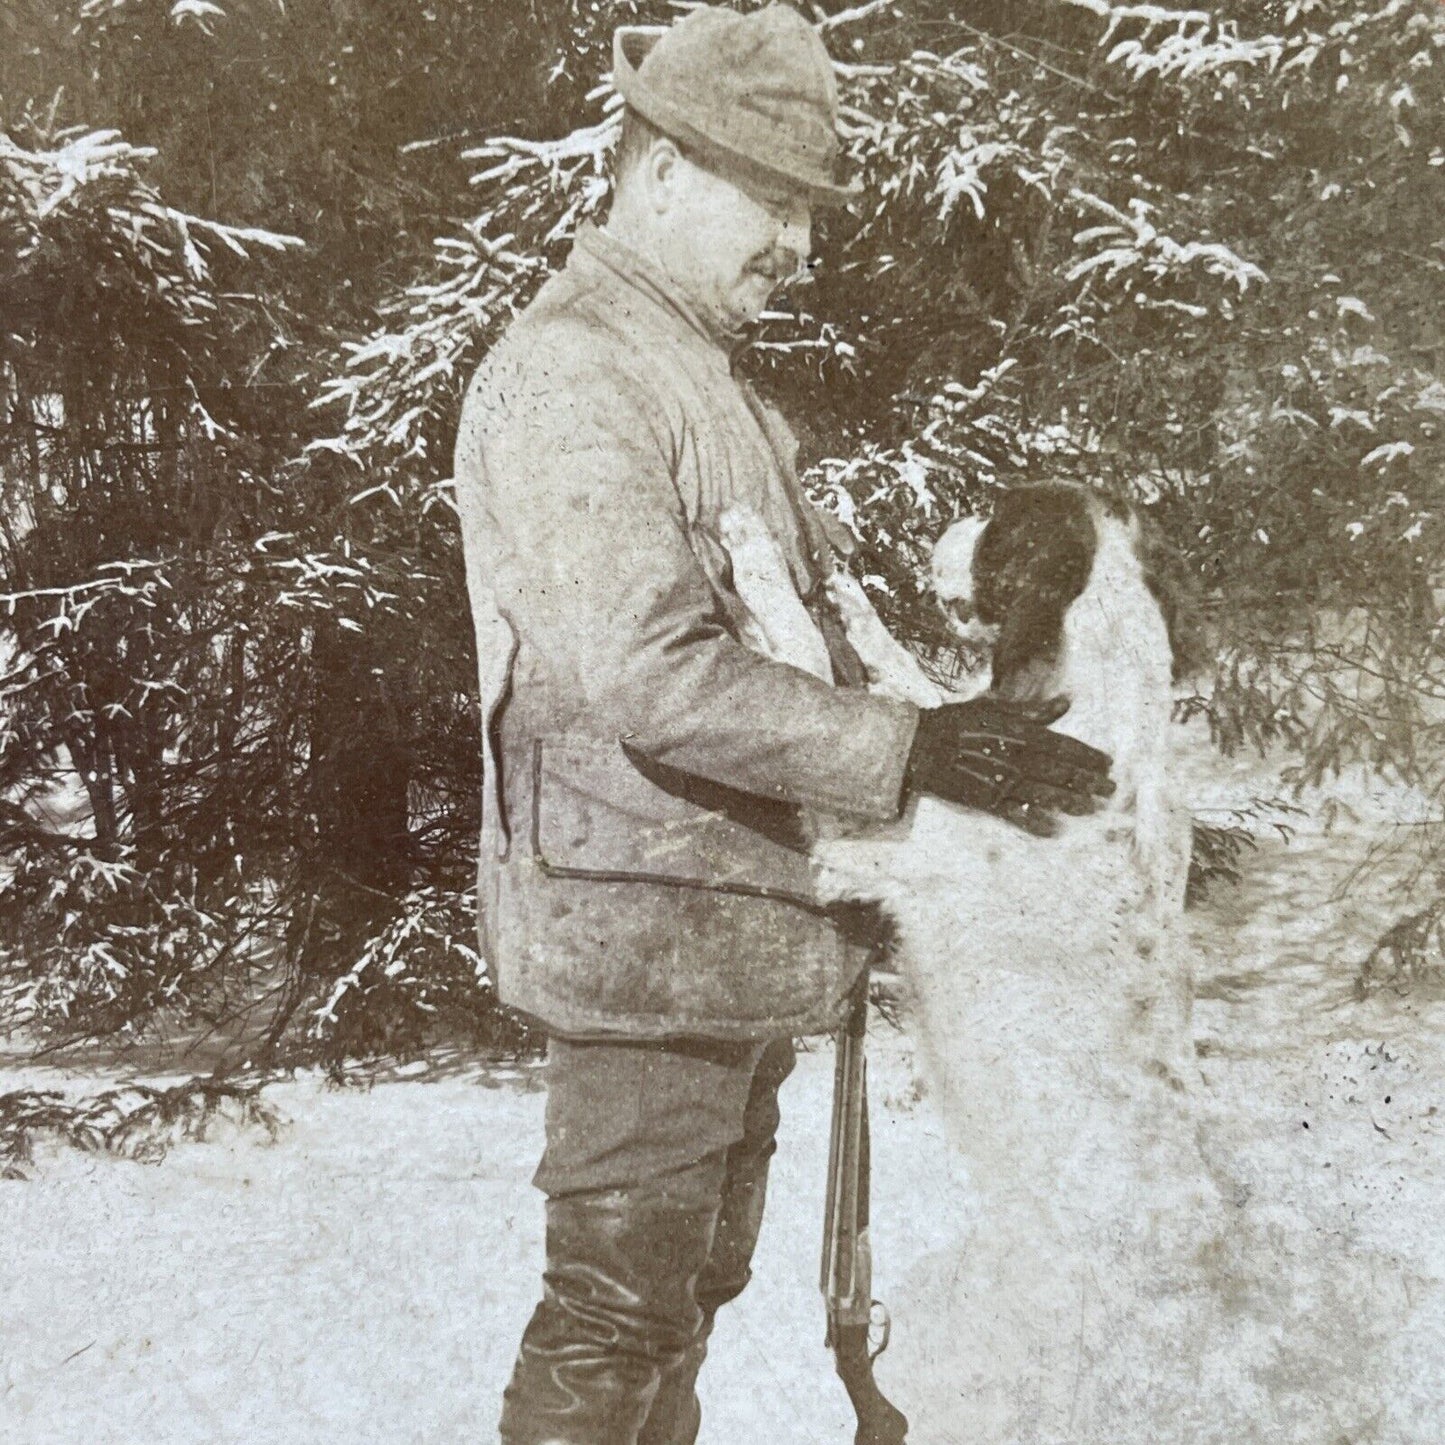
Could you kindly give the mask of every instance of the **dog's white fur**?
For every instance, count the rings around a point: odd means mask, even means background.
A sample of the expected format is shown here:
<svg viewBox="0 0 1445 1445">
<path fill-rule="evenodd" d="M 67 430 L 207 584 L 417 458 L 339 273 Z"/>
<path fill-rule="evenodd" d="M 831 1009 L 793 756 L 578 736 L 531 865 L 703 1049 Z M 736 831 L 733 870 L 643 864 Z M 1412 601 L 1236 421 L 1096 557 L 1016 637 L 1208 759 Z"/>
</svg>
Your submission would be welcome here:
<svg viewBox="0 0 1445 1445">
<path fill-rule="evenodd" d="M 957 977 L 961 958 L 975 959 L 991 975 L 1014 966 L 1069 979 L 1091 994 L 1103 978 L 1128 989 L 1133 1009 L 1168 1017 L 1154 1043 L 1170 1068 L 1186 1055 L 1185 985 L 1164 944 L 1180 909 L 1188 859 L 1188 824 L 1169 793 L 1171 651 L 1163 616 L 1143 577 L 1134 528 L 1094 508 L 1097 542 L 1089 584 L 1065 615 L 1060 659 L 1028 689 L 1039 698 L 1067 694 L 1071 708 L 1055 727 L 1110 754 L 1117 791 L 1107 807 L 1089 818 L 1065 818 L 1058 838 L 1038 839 L 988 815 L 921 796 L 901 823 L 820 838 L 815 848 L 827 894 L 879 900 L 899 925 L 906 968 L 922 994 L 942 978 Z M 759 516 L 734 509 L 722 519 L 738 592 L 756 625 L 746 640 L 761 652 L 827 679 L 832 675 L 826 646 L 794 589 L 781 553 Z M 829 585 L 875 689 L 928 707 L 944 701 L 944 694 L 885 629 L 858 583 L 841 569 Z M 945 600 L 970 596 L 969 569 L 983 525 L 969 518 L 946 533 L 935 551 L 935 587 Z M 934 1035 L 944 1019 L 920 997 L 919 1029 Z M 957 1007 L 942 1008 L 962 1032 L 967 1026 Z"/>
<path fill-rule="evenodd" d="M 1118 789 L 1110 804 L 1091 817 L 1064 819 L 1058 836 L 1041 840 L 1002 820 L 923 795 L 895 825 L 819 828 L 814 851 L 828 895 L 881 902 L 895 924 L 923 1077 L 978 1195 L 979 1232 L 949 1269 L 949 1298 L 966 1302 L 943 1333 L 926 1333 L 944 1353 L 935 1363 L 972 1395 L 962 1439 L 1012 1445 L 1028 1440 L 1103 1440 L 1088 1426 L 1128 1391 L 1110 1368 L 1058 1357 L 1059 1344 L 1115 1319 L 1100 1272 L 1118 1286 L 1161 1239 L 1200 1219 L 1201 1173 L 1186 1104 L 1193 1059 L 1188 980 L 1174 938 L 1187 871 L 1190 826 L 1169 792 L 1171 653 L 1164 619 L 1144 580 L 1134 528 L 1093 507 L 1097 546 L 1088 586 L 1065 614 L 1059 659 L 1026 689 L 1042 697 L 1065 693 L 1072 704 L 1057 728 L 1109 753 Z M 829 679 L 827 653 L 761 520 L 735 511 L 724 522 L 739 592 L 758 625 L 752 644 L 769 655 Z M 909 654 L 888 635 L 858 585 L 840 573 L 833 591 L 876 688 L 928 706 L 944 699 Z M 935 584 L 943 597 L 965 596 L 981 524 L 968 519 L 944 536 L 935 553 Z"/>
<path fill-rule="evenodd" d="M 734 586 L 747 611 L 742 640 L 754 650 L 831 682 L 832 666 L 826 643 L 796 591 L 781 551 L 759 514 L 735 506 L 720 518 L 720 536 L 732 563 Z M 910 653 L 893 638 L 879 618 L 860 583 L 841 568 L 829 580 L 829 592 L 844 621 L 850 641 L 868 669 L 873 690 L 928 708 L 944 701 L 943 692 L 929 680 Z"/>
</svg>

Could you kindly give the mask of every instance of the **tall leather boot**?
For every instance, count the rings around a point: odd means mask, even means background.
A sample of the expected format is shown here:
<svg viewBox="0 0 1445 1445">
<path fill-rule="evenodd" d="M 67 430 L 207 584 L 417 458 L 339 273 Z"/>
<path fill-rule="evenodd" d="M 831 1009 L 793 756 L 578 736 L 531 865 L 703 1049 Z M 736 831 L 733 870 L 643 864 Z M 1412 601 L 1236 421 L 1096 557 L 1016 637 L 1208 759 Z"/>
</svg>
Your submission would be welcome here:
<svg viewBox="0 0 1445 1445">
<path fill-rule="evenodd" d="M 723 1157 L 714 1156 L 692 1168 L 639 1187 L 552 1198 L 547 1203 L 547 1261 L 542 1298 L 526 1330 L 504 1402 L 500 1433 L 503 1445 L 635 1445 L 664 1382 L 688 1360 L 705 1322 L 693 1291 L 712 1247 L 718 1205 L 699 1205 L 694 1201 L 720 1198 Z"/>
<path fill-rule="evenodd" d="M 712 1322 L 710 1318 L 705 1321 L 693 1343 L 679 1362 L 662 1380 L 650 1410 L 637 1438 L 637 1445 L 695 1445 L 701 1425 L 701 1406 L 696 1391 L 696 1383 L 705 1358 Z"/>
<path fill-rule="evenodd" d="M 681 1359 L 663 1376 L 651 1408 L 637 1438 L 637 1445 L 695 1445 L 701 1422 L 701 1407 L 696 1392 L 697 1380 L 706 1355 L 717 1309 L 741 1293 L 751 1276 L 748 1264 L 761 1222 L 763 1199 L 762 1180 L 754 1186 L 732 1191 L 725 1200 L 725 1214 L 719 1221 L 713 1253 L 698 1282 L 696 1296 L 702 1317 L 699 1329 Z"/>
</svg>

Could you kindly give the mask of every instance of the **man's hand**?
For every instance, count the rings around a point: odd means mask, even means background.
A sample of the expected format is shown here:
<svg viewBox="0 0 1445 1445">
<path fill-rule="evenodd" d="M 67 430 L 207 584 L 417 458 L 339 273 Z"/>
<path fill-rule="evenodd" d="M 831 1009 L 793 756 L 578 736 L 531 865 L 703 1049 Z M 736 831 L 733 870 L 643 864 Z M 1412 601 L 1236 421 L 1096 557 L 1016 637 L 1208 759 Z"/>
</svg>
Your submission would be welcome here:
<svg viewBox="0 0 1445 1445">
<path fill-rule="evenodd" d="M 988 695 L 922 711 L 906 772 L 908 788 L 996 814 L 1042 837 L 1055 833 L 1058 813 L 1082 815 L 1092 812 L 1114 791 L 1107 754 L 1048 728 L 1068 709 L 1068 699 L 1059 696 L 1041 703 L 1017 703 Z"/>
</svg>

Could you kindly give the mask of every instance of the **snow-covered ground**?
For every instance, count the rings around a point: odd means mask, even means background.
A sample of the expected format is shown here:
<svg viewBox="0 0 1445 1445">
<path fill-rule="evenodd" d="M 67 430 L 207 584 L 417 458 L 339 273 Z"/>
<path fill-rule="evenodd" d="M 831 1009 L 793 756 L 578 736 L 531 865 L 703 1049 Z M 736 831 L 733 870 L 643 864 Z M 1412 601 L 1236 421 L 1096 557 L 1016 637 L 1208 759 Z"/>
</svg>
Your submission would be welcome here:
<svg viewBox="0 0 1445 1445">
<path fill-rule="evenodd" d="M 265 1097 L 289 1120 L 276 1143 L 237 1133 L 179 1147 L 159 1166 L 56 1150 L 40 1157 L 30 1179 L 0 1182 L 0 1440 L 9 1445 L 289 1445 L 493 1442 L 501 1388 L 537 1289 L 543 1212 L 528 1180 L 541 1140 L 543 1098 L 536 1070 L 432 1067 L 340 1090 L 309 1074 L 269 1086 Z M 1316 1381 L 1281 1379 L 1281 1391 L 1323 1389 L 1352 1359 L 1379 1390 L 1380 1418 L 1308 1440 L 1306 1445 L 1435 1445 L 1445 1434 L 1445 999 L 1426 990 L 1355 1000 L 1350 983 L 1366 942 L 1402 905 L 1400 870 L 1386 870 L 1342 902 L 1335 896 L 1370 841 L 1409 818 L 1409 799 L 1354 790 L 1358 821 L 1329 835 L 1308 819 L 1290 846 L 1265 836 L 1241 887 L 1221 890 L 1189 923 L 1198 961 L 1200 1065 L 1243 1185 L 1237 1205 L 1277 1236 L 1289 1294 L 1329 1353 Z M 753 1287 L 721 1317 L 703 1384 L 704 1443 L 798 1445 L 852 1440 L 851 1412 L 824 1348 L 817 1270 L 832 1060 L 826 1045 L 804 1055 L 784 1094 L 784 1125 Z M 908 1039 L 879 1023 L 873 1041 L 875 1291 L 895 1307 L 895 1345 L 878 1365 L 884 1387 L 915 1414 L 947 1390 L 947 1377 L 910 1371 L 907 1362 L 935 1352 L 945 1322 L 907 1312 L 913 1277 L 966 1231 L 970 1192 L 913 1077 Z M 17 1064 L 0 1069 L 0 1086 L 95 1090 L 100 1078 Z M 1244 770 L 1214 769 L 1206 804 L 1229 807 L 1258 785 Z M 914 1434 L 920 1445 L 948 1445 L 946 1433 Z M 949 1416 L 967 1440 L 966 1406 Z M 1311 1259 L 1328 1279 L 1306 1280 Z M 1357 1316 L 1367 1296 L 1377 1317 Z"/>
</svg>

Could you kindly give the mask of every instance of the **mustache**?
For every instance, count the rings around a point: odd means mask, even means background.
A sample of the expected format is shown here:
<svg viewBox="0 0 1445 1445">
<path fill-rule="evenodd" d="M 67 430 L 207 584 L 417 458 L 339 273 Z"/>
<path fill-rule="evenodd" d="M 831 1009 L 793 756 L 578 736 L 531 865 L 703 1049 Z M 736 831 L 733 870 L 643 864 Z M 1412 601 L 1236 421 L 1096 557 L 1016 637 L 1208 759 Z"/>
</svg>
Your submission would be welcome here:
<svg viewBox="0 0 1445 1445">
<path fill-rule="evenodd" d="M 749 262 L 746 269 L 749 273 L 758 275 L 777 285 L 802 279 L 807 273 L 804 258 L 789 249 L 781 248 L 760 253 Z"/>
</svg>

